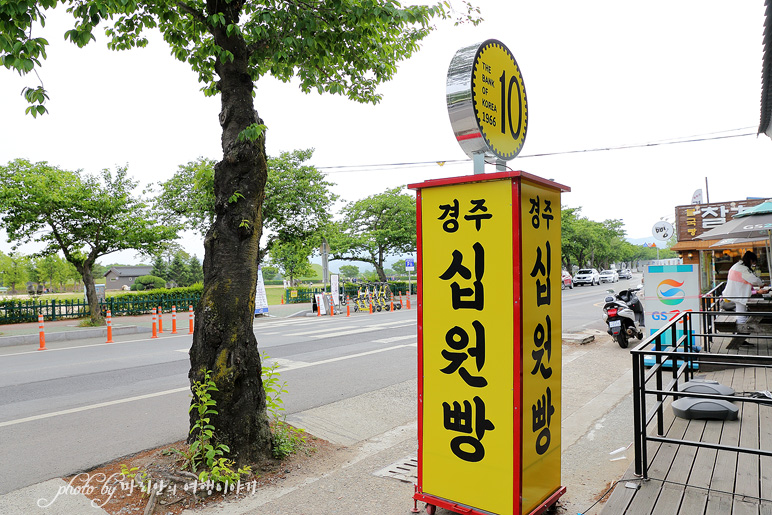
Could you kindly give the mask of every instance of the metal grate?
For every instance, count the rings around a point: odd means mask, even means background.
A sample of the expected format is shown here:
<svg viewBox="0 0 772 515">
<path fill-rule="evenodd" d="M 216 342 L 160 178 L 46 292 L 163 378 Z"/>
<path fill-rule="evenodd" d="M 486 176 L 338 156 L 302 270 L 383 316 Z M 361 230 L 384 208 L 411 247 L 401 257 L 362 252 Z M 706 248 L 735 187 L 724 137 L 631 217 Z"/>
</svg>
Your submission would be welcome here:
<svg viewBox="0 0 772 515">
<path fill-rule="evenodd" d="M 416 456 L 409 456 L 373 473 L 376 476 L 396 479 L 405 482 L 413 484 L 417 483 L 417 469 L 418 465 Z"/>
</svg>

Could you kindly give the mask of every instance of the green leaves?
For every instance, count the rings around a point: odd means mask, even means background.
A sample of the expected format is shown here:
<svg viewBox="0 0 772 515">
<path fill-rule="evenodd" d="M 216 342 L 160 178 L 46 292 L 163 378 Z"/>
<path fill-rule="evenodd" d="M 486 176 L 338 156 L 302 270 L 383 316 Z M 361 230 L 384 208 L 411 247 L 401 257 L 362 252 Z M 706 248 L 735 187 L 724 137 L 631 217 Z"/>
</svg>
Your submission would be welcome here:
<svg viewBox="0 0 772 515">
<path fill-rule="evenodd" d="M 241 142 L 248 141 L 254 142 L 258 140 L 263 134 L 267 127 L 262 124 L 255 123 L 250 125 L 238 134 L 237 141 Z"/>
<path fill-rule="evenodd" d="M 416 214 L 415 199 L 413 195 L 401 193 L 402 188 L 398 187 L 345 205 L 341 213 L 341 221 L 334 225 L 334 229 L 329 238 L 333 253 L 333 259 L 356 260 L 370 263 L 375 267 L 381 281 L 385 281 L 384 264 L 387 255 L 414 251 L 416 243 Z"/>
<path fill-rule="evenodd" d="M 47 108 L 43 104 L 48 98 L 47 92 L 41 87 L 36 88 L 24 88 L 22 93 L 26 100 L 32 105 L 26 108 L 26 114 L 31 114 L 34 118 L 39 114 L 41 115 L 47 112 Z"/>
</svg>

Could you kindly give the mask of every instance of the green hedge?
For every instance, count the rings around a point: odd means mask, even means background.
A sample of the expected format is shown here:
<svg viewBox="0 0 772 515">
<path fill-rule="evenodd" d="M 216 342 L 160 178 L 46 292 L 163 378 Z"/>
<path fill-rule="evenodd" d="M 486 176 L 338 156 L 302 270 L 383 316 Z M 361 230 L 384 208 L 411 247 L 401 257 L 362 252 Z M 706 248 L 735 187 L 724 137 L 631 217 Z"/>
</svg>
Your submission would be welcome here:
<svg viewBox="0 0 772 515">
<path fill-rule="evenodd" d="M 116 300 L 149 300 L 160 299 L 167 296 L 196 296 L 200 297 L 203 291 L 203 286 L 201 283 L 197 283 L 191 286 L 185 287 L 155 289 L 136 292 L 116 294 L 112 297 Z"/>
</svg>

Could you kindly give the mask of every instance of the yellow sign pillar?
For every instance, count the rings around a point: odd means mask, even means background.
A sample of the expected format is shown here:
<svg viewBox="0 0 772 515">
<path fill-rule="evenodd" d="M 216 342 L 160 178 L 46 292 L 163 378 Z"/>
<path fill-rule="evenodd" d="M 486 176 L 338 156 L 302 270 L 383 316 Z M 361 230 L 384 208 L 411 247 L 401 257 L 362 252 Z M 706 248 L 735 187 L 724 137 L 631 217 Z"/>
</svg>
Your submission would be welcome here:
<svg viewBox="0 0 772 515">
<path fill-rule="evenodd" d="M 537 514 L 553 504 L 566 489 L 560 485 L 561 426 L 561 280 L 560 193 L 569 188 L 522 172 L 499 173 L 435 180 L 409 186 L 418 190 L 418 280 L 419 475 L 414 498 L 462 514 Z"/>
</svg>

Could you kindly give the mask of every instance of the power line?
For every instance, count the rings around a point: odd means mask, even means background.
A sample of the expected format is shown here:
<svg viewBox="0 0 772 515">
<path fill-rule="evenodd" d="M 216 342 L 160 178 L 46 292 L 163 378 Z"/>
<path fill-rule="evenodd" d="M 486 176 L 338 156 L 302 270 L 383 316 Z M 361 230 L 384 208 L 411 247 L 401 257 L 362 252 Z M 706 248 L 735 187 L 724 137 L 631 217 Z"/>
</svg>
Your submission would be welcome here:
<svg viewBox="0 0 772 515">
<path fill-rule="evenodd" d="M 752 136 L 758 135 L 754 132 L 747 132 L 739 134 L 726 134 L 724 133 L 750 129 L 754 127 L 744 127 L 723 131 L 682 137 L 637 144 L 633 144 L 564 151 L 519 155 L 518 158 L 533 158 L 585 153 L 622 150 L 641 148 L 647 148 L 668 145 L 702 142 Z M 422 167 L 430 165 L 437 165 L 469 163 L 472 159 L 458 159 L 456 160 L 443 160 L 408 162 L 360 165 L 345 165 L 317 167 L 317 169 L 327 174 L 338 173 L 351 173 L 367 171 L 392 170 L 396 168 L 404 169 Z"/>
</svg>

